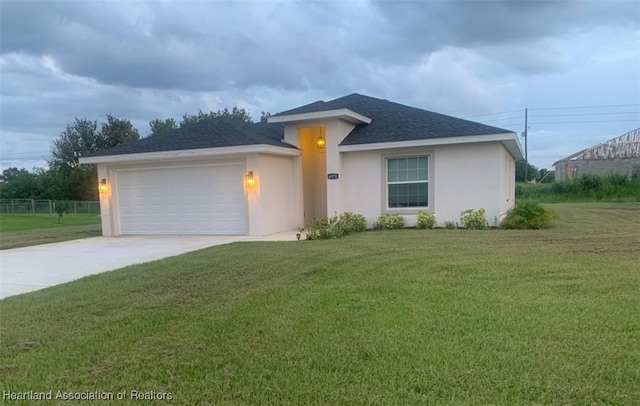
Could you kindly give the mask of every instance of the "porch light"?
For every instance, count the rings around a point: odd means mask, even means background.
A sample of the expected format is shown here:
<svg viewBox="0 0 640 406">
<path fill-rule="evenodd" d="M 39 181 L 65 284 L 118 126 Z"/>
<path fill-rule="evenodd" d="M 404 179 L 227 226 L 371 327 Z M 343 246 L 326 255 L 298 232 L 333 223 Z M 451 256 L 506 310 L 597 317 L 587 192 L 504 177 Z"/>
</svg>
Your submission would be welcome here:
<svg viewBox="0 0 640 406">
<path fill-rule="evenodd" d="M 102 178 L 99 183 L 99 193 L 102 194 L 107 194 L 109 189 L 108 187 L 107 180 L 104 178 Z"/>
<path fill-rule="evenodd" d="M 245 177 L 245 183 L 247 188 L 252 188 L 254 185 L 255 187 L 255 180 L 253 175 L 253 171 L 249 171 Z"/>
<path fill-rule="evenodd" d="M 320 149 L 326 148 L 325 147 L 326 142 L 324 137 L 320 136 L 317 140 L 317 147 Z"/>
</svg>

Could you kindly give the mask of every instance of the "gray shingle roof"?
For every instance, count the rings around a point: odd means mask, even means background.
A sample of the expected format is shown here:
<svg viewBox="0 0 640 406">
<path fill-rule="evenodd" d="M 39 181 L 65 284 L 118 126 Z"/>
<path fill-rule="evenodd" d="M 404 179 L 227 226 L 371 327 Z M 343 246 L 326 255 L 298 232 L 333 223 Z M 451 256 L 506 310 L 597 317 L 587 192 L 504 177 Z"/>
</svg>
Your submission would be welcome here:
<svg viewBox="0 0 640 406">
<path fill-rule="evenodd" d="M 340 145 L 349 145 L 438 138 L 511 133 L 511 131 L 420 109 L 355 93 L 350 95 L 326 102 L 319 101 L 274 115 L 279 116 L 318 112 L 340 109 L 348 109 L 372 119 L 371 123 L 356 126 Z M 284 128 L 283 124 L 248 123 L 226 117 L 220 117 L 158 135 L 144 138 L 131 143 L 96 152 L 90 156 L 102 156 L 180 150 L 263 144 L 291 148 L 296 147 L 280 141 L 284 138 Z"/>
<path fill-rule="evenodd" d="M 408 141 L 435 138 L 511 133 L 512 131 L 428 111 L 388 101 L 354 93 L 328 102 L 319 101 L 297 108 L 279 113 L 275 116 L 309 113 L 332 110 L 345 108 L 373 119 L 370 124 L 357 126 L 343 141 L 340 145 L 348 145 L 400 141 Z"/>
<path fill-rule="evenodd" d="M 214 119 L 205 121 L 157 135 L 144 138 L 137 141 L 96 152 L 90 156 L 102 156 L 152 152 L 209 148 L 263 144 L 291 148 L 295 146 L 281 142 L 284 132 L 284 128 L 281 124 L 253 123 L 244 122 L 226 117 L 219 117 Z"/>
</svg>

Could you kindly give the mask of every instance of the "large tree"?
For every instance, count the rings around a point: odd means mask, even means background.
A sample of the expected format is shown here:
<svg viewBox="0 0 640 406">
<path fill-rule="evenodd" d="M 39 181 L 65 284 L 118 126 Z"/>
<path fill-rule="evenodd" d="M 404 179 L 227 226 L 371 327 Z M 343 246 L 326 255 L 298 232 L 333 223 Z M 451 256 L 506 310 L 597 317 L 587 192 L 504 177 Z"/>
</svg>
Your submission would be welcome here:
<svg viewBox="0 0 640 406">
<path fill-rule="evenodd" d="M 160 119 L 159 118 L 150 121 L 149 124 L 151 131 L 150 136 L 161 134 L 178 128 L 178 126 L 174 118 Z"/>
<path fill-rule="evenodd" d="M 52 170 L 61 171 L 66 171 L 80 167 L 78 160 L 81 157 L 97 151 L 102 147 L 101 136 L 97 128 L 97 121 L 91 121 L 85 118 L 75 118 L 74 123 L 67 125 L 66 129 L 61 133 L 59 138 L 53 141 L 52 146 L 52 156 L 49 161 L 49 165 Z"/>
<path fill-rule="evenodd" d="M 104 149 L 138 140 L 140 136 L 137 129 L 132 124 L 129 120 L 116 118 L 109 114 L 107 114 L 107 122 L 102 124 L 100 132 L 98 135 L 99 144 L 99 149 Z"/>
<path fill-rule="evenodd" d="M 49 161 L 51 176 L 51 194 L 53 198 L 76 200 L 94 200 L 98 198 L 96 183 L 97 177 L 95 165 L 80 165 L 78 159 L 100 150 L 113 147 L 122 144 L 134 141 L 140 138 L 139 133 L 129 120 L 115 118 L 111 115 L 107 115 L 107 121 L 98 129 L 97 121 L 91 121 L 85 118 L 75 118 L 74 123 L 69 125 L 52 144 L 52 157 Z"/>
</svg>

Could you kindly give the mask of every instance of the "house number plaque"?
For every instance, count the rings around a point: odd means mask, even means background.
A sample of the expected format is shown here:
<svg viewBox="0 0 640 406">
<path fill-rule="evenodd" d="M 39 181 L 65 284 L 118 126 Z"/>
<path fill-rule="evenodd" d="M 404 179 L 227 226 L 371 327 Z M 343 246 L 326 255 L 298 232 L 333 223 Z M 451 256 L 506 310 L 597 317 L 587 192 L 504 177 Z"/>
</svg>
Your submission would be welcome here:
<svg viewBox="0 0 640 406">
<path fill-rule="evenodd" d="M 327 176 L 329 180 L 334 180 L 339 178 L 339 174 L 337 173 L 329 173 Z"/>
</svg>

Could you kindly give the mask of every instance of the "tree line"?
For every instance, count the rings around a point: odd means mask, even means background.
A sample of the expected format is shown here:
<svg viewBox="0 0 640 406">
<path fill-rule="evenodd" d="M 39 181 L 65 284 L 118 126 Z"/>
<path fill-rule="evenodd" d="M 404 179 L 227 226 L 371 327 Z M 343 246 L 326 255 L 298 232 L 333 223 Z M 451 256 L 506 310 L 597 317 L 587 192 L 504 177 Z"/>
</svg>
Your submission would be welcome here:
<svg viewBox="0 0 640 406">
<path fill-rule="evenodd" d="M 51 144 L 51 157 L 47 162 L 48 168 L 34 168 L 30 171 L 23 168 L 11 167 L 3 170 L 0 176 L 0 198 L 17 199 L 86 200 L 90 201 L 98 200 L 97 175 L 96 165 L 81 165 L 78 160 L 95 152 L 141 139 L 140 133 L 129 120 L 117 118 L 107 113 L 106 121 L 99 126 L 97 121 L 92 121 L 86 118 L 75 118 L 74 122 L 68 125 Z M 156 136 L 178 128 L 182 128 L 218 117 L 228 117 L 246 122 L 253 122 L 249 112 L 243 108 L 234 107 L 230 110 L 226 108 L 216 111 L 203 112 L 202 110 L 195 114 L 184 114 L 179 122 L 172 118 L 163 119 L 157 118 L 149 122 L 150 131 L 147 136 Z M 271 114 L 262 112 L 260 120 L 265 121 Z"/>
</svg>

